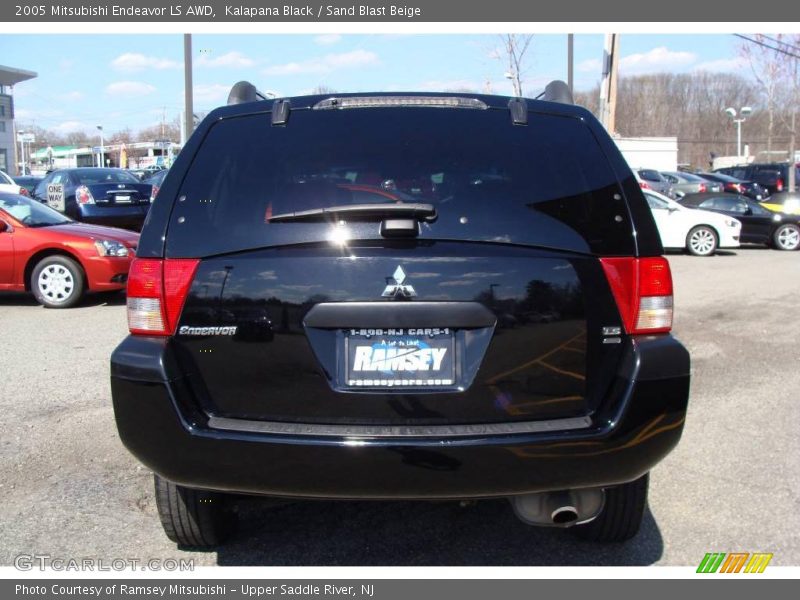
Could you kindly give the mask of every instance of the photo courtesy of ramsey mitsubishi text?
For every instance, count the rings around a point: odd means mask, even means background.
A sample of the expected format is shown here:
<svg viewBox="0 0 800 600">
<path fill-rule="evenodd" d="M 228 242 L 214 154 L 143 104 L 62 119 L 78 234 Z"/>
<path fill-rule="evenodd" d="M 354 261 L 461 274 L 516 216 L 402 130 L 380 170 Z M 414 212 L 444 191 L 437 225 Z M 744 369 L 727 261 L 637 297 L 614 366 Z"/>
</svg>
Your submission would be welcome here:
<svg viewBox="0 0 800 600">
<path fill-rule="evenodd" d="M 518 2 L 335 0 L 314 4 L 87 0 L 0 6 L 0 589 L 13 598 L 282 597 L 370 598 L 523 596 L 535 592 L 645 593 L 673 597 L 695 586 L 774 585 L 800 577 L 800 349 L 800 8 L 765 0 L 754 18 L 751 6 L 676 1 L 658 7 L 625 0 L 550 5 Z"/>
</svg>

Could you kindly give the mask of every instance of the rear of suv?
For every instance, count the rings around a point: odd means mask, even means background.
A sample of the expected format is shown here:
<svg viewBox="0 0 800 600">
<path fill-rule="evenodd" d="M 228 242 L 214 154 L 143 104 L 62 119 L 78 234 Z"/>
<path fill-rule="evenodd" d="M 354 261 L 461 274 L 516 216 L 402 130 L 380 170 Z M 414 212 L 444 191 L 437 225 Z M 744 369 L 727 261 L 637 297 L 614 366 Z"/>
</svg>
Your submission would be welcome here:
<svg viewBox="0 0 800 600">
<path fill-rule="evenodd" d="M 221 542 L 233 526 L 232 499 L 238 494 L 286 498 L 450 500 L 508 498 L 518 516 L 527 524 L 568 527 L 589 540 L 621 541 L 636 535 L 645 509 L 649 471 L 677 444 L 683 427 L 689 392 L 689 354 L 672 336 L 672 281 L 653 219 L 635 178 L 606 132 L 587 110 L 564 102 L 564 84 L 550 84 L 544 100 L 436 94 L 306 96 L 268 102 L 258 99 L 251 85 L 236 84 L 235 102 L 212 112 L 200 125 L 171 169 L 148 216 L 128 281 L 129 334 L 110 359 L 112 396 L 119 433 L 126 447 L 155 474 L 156 500 L 166 534 L 182 546 L 212 546 Z"/>
</svg>

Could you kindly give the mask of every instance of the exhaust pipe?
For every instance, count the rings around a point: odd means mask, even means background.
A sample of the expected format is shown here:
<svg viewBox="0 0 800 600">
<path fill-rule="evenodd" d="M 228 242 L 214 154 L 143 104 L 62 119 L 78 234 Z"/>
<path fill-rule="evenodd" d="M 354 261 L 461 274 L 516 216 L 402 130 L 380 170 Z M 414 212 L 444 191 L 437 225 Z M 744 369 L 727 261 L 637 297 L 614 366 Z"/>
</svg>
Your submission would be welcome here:
<svg viewBox="0 0 800 600">
<path fill-rule="evenodd" d="M 564 526 L 568 526 L 577 522 L 579 518 L 579 515 L 576 508 L 572 506 L 563 506 L 558 508 L 551 513 L 551 520 L 553 525 Z"/>
<path fill-rule="evenodd" d="M 565 527 L 588 522 L 596 518 L 604 506 L 605 494 L 603 488 L 590 488 L 592 489 L 570 490 L 527 494 L 510 498 L 515 514 L 525 523 L 538 526 Z"/>
</svg>

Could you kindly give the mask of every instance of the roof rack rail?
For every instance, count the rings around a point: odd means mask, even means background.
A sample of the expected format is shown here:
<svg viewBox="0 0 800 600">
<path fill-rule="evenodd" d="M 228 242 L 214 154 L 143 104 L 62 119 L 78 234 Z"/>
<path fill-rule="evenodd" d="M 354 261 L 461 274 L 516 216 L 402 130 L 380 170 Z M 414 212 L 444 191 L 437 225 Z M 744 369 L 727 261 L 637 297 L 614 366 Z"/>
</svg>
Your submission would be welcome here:
<svg viewBox="0 0 800 600">
<path fill-rule="evenodd" d="M 573 94 L 568 84 L 560 80 L 553 80 L 545 86 L 545 90 L 535 99 L 541 99 L 545 101 L 556 102 L 566 104 L 574 104 Z"/>
<path fill-rule="evenodd" d="M 251 83 L 247 81 L 239 81 L 232 87 L 227 100 L 227 104 L 230 105 L 259 101 L 268 99 L 267 95 L 261 92 Z"/>
</svg>

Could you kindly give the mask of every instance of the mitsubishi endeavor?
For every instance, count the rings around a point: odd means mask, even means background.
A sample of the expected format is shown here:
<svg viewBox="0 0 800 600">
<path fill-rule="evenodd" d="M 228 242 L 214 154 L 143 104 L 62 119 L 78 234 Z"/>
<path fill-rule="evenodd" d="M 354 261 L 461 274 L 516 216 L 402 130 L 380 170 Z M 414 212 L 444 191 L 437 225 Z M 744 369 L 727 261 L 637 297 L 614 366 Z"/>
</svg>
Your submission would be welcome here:
<svg viewBox="0 0 800 600">
<path fill-rule="evenodd" d="M 111 357 L 111 388 L 118 431 L 125 446 L 154 473 L 157 506 L 167 537 L 183 546 L 206 547 L 221 543 L 234 526 L 233 498 L 242 494 L 295 499 L 454 500 L 506 498 L 523 523 L 569 528 L 585 539 L 617 543 L 636 535 L 646 507 L 649 471 L 678 444 L 689 396 L 689 355 L 671 333 L 674 289 L 655 223 L 636 179 L 607 133 L 588 111 L 573 104 L 566 84 L 551 82 L 539 100 L 472 94 L 337 94 L 266 100 L 252 85 L 242 81 L 232 89 L 228 105 L 214 110 L 197 128 L 166 177 L 147 218 L 128 280 L 127 314 L 130 333 Z"/>
</svg>

